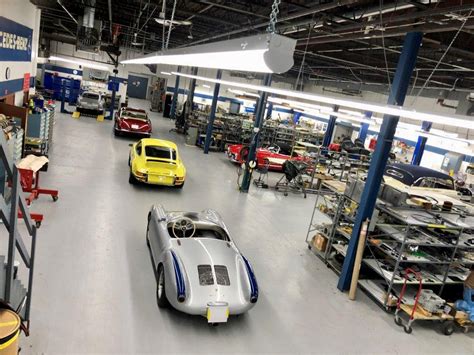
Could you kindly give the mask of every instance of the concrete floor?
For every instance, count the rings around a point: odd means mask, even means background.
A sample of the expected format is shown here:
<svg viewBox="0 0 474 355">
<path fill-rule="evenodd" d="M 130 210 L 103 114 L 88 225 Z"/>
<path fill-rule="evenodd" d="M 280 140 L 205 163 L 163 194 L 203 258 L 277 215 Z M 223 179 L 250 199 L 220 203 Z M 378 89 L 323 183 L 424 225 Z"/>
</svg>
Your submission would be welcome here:
<svg viewBox="0 0 474 355">
<path fill-rule="evenodd" d="M 304 241 L 314 201 L 314 194 L 305 199 L 300 195 L 285 196 L 272 191 L 253 188 L 249 194 L 239 194 L 236 185 L 236 169 L 222 153 L 203 154 L 199 148 L 184 146 L 184 137 L 168 132 L 173 123 L 151 112 L 155 136 L 177 141 L 188 172 L 186 184 L 183 190 L 128 185 L 128 145 L 133 139 L 115 138 L 112 133 L 112 121 L 99 122 L 87 117 L 75 120 L 68 115 L 58 114 L 50 166 L 41 184 L 60 189 L 60 200 L 54 203 L 44 196 L 34 203 L 31 210 L 43 212 L 45 219 L 39 231 L 30 338 L 22 338 L 22 354 L 117 353 L 271 353 L 448 353 L 452 354 L 473 353 L 473 336 L 458 333 L 446 338 L 425 324 L 415 325 L 413 335 L 407 335 L 394 324 L 392 315 L 385 313 L 361 292 L 354 303 L 336 289 L 337 276 L 308 250 Z M 170 210 L 199 210 L 212 207 L 222 214 L 237 244 L 253 264 L 261 290 L 258 305 L 248 313 L 217 327 L 210 327 L 204 318 L 188 316 L 175 311 L 157 309 L 155 297 L 155 281 L 145 240 L 146 215 L 151 205 L 160 203 Z M 146 101 L 135 101 L 132 105 L 150 108 Z"/>
</svg>

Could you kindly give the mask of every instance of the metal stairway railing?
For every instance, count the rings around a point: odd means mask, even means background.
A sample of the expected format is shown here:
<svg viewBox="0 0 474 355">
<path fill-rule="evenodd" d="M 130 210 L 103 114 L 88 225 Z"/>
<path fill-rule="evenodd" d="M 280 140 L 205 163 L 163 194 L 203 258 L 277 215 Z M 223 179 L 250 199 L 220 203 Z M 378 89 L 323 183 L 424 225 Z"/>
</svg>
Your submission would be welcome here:
<svg viewBox="0 0 474 355">
<path fill-rule="evenodd" d="M 27 336 L 29 332 L 30 314 L 32 292 L 37 229 L 32 220 L 25 199 L 21 194 L 22 190 L 19 178 L 19 172 L 15 165 L 11 160 L 8 154 L 8 150 L 4 134 L 0 133 L 0 159 L 6 174 L 7 179 L 11 184 L 11 194 L 10 198 L 6 200 L 4 196 L 0 195 L 0 217 L 9 235 L 6 265 L 6 275 L 4 289 L 0 289 L 0 297 L 3 297 L 3 304 L 7 306 L 18 313 L 22 319 L 22 328 Z M 21 300 L 13 300 L 13 296 L 21 296 L 21 292 L 14 292 L 15 282 L 14 276 L 15 270 L 14 264 L 16 251 L 17 250 L 24 264 L 28 270 L 28 281 L 26 289 L 26 293 Z M 18 229 L 18 216 L 20 210 L 28 233 L 31 239 L 29 252 Z"/>
</svg>

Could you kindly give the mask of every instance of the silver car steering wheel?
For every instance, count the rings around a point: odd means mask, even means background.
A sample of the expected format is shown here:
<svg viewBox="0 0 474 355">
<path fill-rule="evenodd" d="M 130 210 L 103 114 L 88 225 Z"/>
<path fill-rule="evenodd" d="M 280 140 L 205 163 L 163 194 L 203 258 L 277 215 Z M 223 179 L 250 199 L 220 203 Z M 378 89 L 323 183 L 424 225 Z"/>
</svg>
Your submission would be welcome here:
<svg viewBox="0 0 474 355">
<path fill-rule="evenodd" d="M 179 239 L 182 238 L 190 238 L 194 235 L 196 230 L 196 226 L 195 224 L 190 218 L 186 217 L 183 217 L 173 222 L 172 228 L 172 232 L 175 238 Z M 188 236 L 186 235 L 188 231 L 189 231 L 192 230 L 192 233 Z"/>
</svg>

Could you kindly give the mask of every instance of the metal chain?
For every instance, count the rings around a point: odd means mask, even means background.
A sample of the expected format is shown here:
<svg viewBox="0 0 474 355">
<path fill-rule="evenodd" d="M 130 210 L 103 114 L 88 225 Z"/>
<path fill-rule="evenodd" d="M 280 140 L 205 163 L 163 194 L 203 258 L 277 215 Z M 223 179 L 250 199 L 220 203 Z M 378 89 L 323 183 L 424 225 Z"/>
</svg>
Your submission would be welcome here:
<svg viewBox="0 0 474 355">
<path fill-rule="evenodd" d="M 271 33 L 275 33 L 276 29 L 276 24 L 278 20 L 277 17 L 279 13 L 279 5 L 281 4 L 281 0 L 274 0 L 273 4 L 272 5 L 272 11 L 271 11 L 269 24 L 267 28 L 267 32 Z"/>
</svg>

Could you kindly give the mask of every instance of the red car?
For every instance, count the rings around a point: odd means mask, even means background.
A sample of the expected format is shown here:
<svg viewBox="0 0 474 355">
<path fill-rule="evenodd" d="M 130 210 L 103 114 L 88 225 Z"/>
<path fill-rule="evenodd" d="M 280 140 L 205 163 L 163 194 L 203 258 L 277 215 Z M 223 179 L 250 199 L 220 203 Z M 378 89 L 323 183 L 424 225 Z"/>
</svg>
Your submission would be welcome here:
<svg viewBox="0 0 474 355">
<path fill-rule="evenodd" d="M 145 110 L 126 107 L 124 107 L 117 112 L 115 116 L 114 133 L 116 136 L 124 134 L 129 134 L 140 135 L 146 137 L 151 137 L 152 127 L 151 122 Z"/>
<path fill-rule="evenodd" d="M 291 159 L 294 160 L 305 161 L 307 158 L 295 153 L 291 157 L 291 146 L 284 144 L 275 144 L 265 148 L 258 148 L 256 153 L 257 163 L 257 167 L 261 167 L 265 165 L 265 159 L 272 158 L 276 158 L 275 161 L 269 161 L 269 169 L 274 170 L 281 171 L 284 161 Z M 233 162 L 241 164 L 246 161 L 248 155 L 249 147 L 241 144 L 237 144 L 233 145 L 229 145 L 227 149 L 227 157 Z"/>
</svg>

